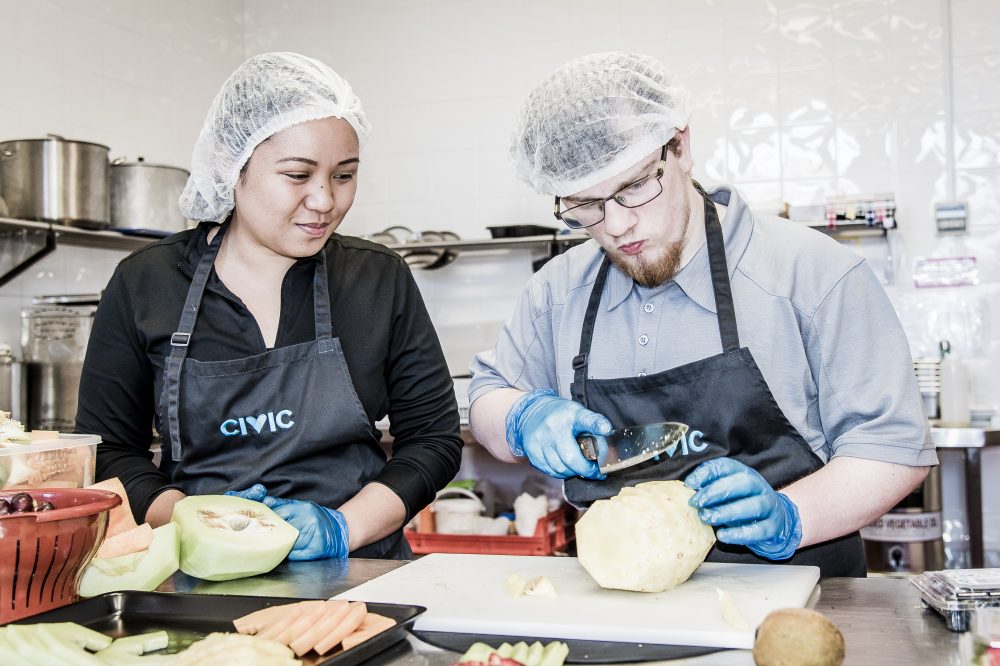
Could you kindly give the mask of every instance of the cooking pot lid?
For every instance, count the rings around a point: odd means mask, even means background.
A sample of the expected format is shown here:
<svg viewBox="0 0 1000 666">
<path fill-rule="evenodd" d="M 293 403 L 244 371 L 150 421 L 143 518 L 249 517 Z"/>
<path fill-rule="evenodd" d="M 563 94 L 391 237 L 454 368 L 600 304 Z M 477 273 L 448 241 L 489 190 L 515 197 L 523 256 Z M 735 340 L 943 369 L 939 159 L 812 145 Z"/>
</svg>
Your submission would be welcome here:
<svg viewBox="0 0 1000 666">
<path fill-rule="evenodd" d="M 126 158 L 117 158 L 111 162 L 111 168 L 130 167 L 146 167 L 160 169 L 167 169 L 181 172 L 189 176 L 190 172 L 183 168 L 170 165 L 146 162 L 141 157 L 136 161 L 124 161 Z"/>
<path fill-rule="evenodd" d="M 71 139 L 67 139 L 59 135 L 53 134 L 48 134 L 44 137 L 40 138 L 12 139 L 0 141 L 0 147 L 8 144 L 28 142 L 42 142 L 53 141 L 86 145 L 97 147 L 109 152 L 111 150 L 108 146 L 94 142 Z"/>
</svg>

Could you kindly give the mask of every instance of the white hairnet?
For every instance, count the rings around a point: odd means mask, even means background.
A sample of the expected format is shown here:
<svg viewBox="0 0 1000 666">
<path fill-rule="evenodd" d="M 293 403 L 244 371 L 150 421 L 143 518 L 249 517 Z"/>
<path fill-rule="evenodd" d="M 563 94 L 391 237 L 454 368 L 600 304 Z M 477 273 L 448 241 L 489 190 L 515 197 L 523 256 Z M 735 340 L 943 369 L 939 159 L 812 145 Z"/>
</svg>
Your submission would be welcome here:
<svg viewBox="0 0 1000 666">
<path fill-rule="evenodd" d="M 323 63 L 295 52 L 258 54 L 240 65 L 227 80 L 214 100 L 193 151 L 191 174 L 179 201 L 182 212 L 189 220 L 222 222 L 234 207 L 234 189 L 240 172 L 256 147 L 270 136 L 295 124 L 331 117 L 341 118 L 351 124 L 362 146 L 371 131 L 360 102 L 348 82 Z"/>
<path fill-rule="evenodd" d="M 519 178 L 541 193 L 565 196 L 575 194 L 622 172 L 669 141 L 679 129 L 686 127 L 689 113 L 687 92 L 657 60 L 645 55 L 621 52 L 589 54 L 563 65 L 532 91 L 522 108 L 511 140 L 510 157 Z"/>
</svg>

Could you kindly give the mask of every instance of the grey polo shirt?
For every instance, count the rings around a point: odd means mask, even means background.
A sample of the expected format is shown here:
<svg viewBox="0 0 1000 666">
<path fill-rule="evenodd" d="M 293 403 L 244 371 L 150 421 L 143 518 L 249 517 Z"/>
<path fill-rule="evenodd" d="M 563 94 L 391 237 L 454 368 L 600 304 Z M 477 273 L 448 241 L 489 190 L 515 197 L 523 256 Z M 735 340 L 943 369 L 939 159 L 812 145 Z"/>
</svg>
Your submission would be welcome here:
<svg viewBox="0 0 1000 666">
<path fill-rule="evenodd" d="M 741 345 L 749 348 L 783 413 L 824 462 L 839 455 L 917 466 L 933 465 L 937 462 L 905 335 L 883 287 L 862 258 L 824 234 L 787 220 L 752 213 L 734 188 L 721 187 L 709 192 L 713 202 L 728 206 L 722 225 Z M 641 287 L 612 265 L 596 320 L 589 376 L 601 379 L 657 373 L 722 352 L 707 251 L 705 244 L 671 282 L 652 288 Z M 572 359 L 578 352 L 586 305 L 603 256 L 596 241 L 590 240 L 553 259 L 533 276 L 493 350 L 478 354 L 471 364 L 470 403 L 494 389 L 510 387 L 525 390 L 552 388 L 568 398 L 573 377 Z"/>
</svg>

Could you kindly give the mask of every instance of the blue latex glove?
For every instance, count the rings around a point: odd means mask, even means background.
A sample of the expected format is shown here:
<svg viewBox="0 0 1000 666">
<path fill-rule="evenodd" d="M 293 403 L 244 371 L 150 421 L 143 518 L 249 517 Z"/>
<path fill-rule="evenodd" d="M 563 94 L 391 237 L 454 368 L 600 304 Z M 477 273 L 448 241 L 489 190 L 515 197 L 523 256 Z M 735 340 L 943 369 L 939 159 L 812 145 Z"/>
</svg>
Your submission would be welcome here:
<svg viewBox="0 0 1000 666">
<path fill-rule="evenodd" d="M 771 560 L 783 560 L 792 556 L 801 541 L 802 533 L 801 523 L 797 507 L 787 496 L 774 490 L 768 482 L 755 470 L 732 458 L 718 458 L 701 463 L 685 479 L 683 483 L 696 491 L 688 503 L 699 510 L 699 516 L 703 522 L 717 528 L 717 538 L 724 543 L 744 545 L 758 555 Z"/>
<path fill-rule="evenodd" d="M 291 500 L 269 496 L 264 485 L 256 484 L 244 491 L 229 491 L 224 494 L 261 502 L 273 510 L 276 514 L 298 530 L 299 534 L 288 556 L 289 560 L 295 561 L 334 558 L 342 559 L 348 557 L 349 549 L 348 526 L 342 513 L 308 501 Z"/>
<path fill-rule="evenodd" d="M 604 437 L 612 432 L 612 425 L 606 417 L 588 410 L 576 402 L 559 397 L 552 389 L 530 391 L 515 402 L 506 416 L 506 438 L 511 452 L 517 456 L 526 456 L 532 465 L 549 476 L 560 478 L 579 476 L 592 479 L 602 479 L 606 476 L 600 472 L 598 463 L 585 458 L 575 436 L 584 433 L 590 433 L 596 436 L 600 460 L 604 460 L 607 452 L 607 444 Z"/>
</svg>

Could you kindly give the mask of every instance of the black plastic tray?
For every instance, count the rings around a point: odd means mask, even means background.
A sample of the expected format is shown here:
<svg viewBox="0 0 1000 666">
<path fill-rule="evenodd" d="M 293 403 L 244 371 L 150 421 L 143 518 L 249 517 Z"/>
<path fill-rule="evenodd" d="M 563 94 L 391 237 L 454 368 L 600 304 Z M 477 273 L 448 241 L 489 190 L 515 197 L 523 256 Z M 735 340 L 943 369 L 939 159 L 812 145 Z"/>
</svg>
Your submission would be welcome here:
<svg viewBox="0 0 1000 666">
<path fill-rule="evenodd" d="M 16 624 L 31 624 L 45 622 L 75 622 L 115 638 L 162 630 L 167 631 L 170 640 L 169 647 L 151 654 L 165 654 L 180 651 L 212 632 L 235 631 L 232 620 L 262 608 L 293 603 L 304 599 L 270 597 L 125 591 L 108 593 L 21 620 Z M 365 661 L 404 640 L 406 631 L 426 609 L 420 606 L 374 603 L 368 603 L 368 610 L 397 620 L 397 625 L 346 651 L 339 649 L 322 657 L 310 652 L 300 659 L 305 666 L 351 666 Z"/>
<path fill-rule="evenodd" d="M 502 635 L 472 634 L 464 634 L 449 632 L 434 632 L 417 630 L 412 633 L 421 640 L 432 645 L 464 654 L 473 643 L 482 642 L 495 648 L 505 642 L 512 644 L 523 641 L 529 644 L 537 640 L 544 644 L 556 640 L 560 640 L 568 645 L 569 651 L 566 663 L 612 664 L 670 660 L 695 657 L 721 651 L 729 648 L 656 644 L 647 644 L 569 639 L 556 639 Z"/>
</svg>

